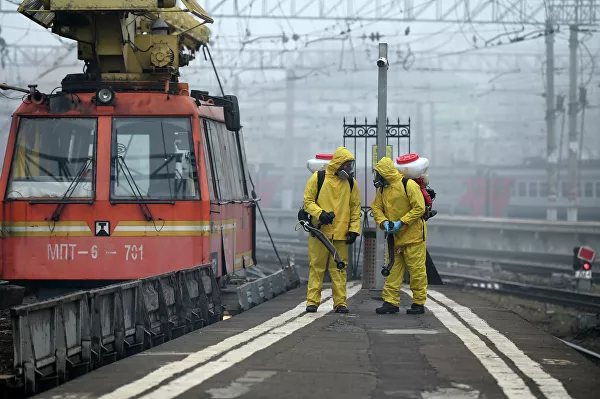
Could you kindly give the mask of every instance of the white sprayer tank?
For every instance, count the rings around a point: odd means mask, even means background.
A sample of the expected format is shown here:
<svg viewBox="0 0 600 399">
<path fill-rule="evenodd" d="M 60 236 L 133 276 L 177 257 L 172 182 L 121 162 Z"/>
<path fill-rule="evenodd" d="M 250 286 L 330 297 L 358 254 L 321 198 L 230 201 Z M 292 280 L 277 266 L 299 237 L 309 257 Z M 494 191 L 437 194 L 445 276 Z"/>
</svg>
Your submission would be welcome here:
<svg viewBox="0 0 600 399">
<path fill-rule="evenodd" d="M 396 160 L 395 166 L 397 170 L 408 178 L 415 179 L 427 174 L 429 166 L 429 161 L 427 158 L 421 157 L 417 154 L 412 153 L 410 154 L 406 154 L 399 157 Z"/>
<path fill-rule="evenodd" d="M 316 154 L 315 158 L 308 160 L 306 165 L 308 169 L 311 173 L 314 173 L 321 170 L 325 170 L 330 161 L 333 159 L 333 154 Z"/>
</svg>

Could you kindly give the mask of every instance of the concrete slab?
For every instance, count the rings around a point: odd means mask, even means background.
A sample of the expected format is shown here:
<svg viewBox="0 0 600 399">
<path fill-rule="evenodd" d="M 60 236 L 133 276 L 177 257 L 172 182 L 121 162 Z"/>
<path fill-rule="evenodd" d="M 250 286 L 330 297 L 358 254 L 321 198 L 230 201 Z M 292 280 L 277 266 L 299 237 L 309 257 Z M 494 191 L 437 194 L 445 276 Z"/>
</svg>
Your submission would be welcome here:
<svg viewBox="0 0 600 399">
<path fill-rule="evenodd" d="M 426 315 L 412 316 L 404 314 L 378 315 L 373 310 L 382 302 L 372 299 L 373 293 L 349 287 L 349 315 L 330 313 L 331 301 L 324 303 L 316 314 L 303 314 L 306 287 L 301 287 L 223 322 L 208 327 L 143 353 L 102 368 L 36 397 L 57 399 L 70 398 L 153 399 L 190 398 L 300 398 L 502 398 L 511 397 L 592 398 L 600 388 L 600 369 L 573 350 L 534 327 L 514 313 L 498 307 L 481 298 L 450 287 L 432 289 Z M 402 292 L 402 307 L 410 304 L 411 298 Z"/>
</svg>

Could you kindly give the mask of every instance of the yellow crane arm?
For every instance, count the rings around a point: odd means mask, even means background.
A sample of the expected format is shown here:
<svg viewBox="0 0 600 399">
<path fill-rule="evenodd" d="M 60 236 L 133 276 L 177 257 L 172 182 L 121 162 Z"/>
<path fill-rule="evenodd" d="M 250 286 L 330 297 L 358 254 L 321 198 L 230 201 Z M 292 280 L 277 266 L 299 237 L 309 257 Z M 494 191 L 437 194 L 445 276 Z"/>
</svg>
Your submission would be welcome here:
<svg viewBox="0 0 600 399">
<path fill-rule="evenodd" d="M 175 0 L 24 0 L 19 7 L 18 11 L 40 25 L 60 36 L 78 41 L 78 58 L 85 61 L 93 73 L 97 73 L 108 79 L 110 74 L 114 78 L 140 80 L 154 80 L 152 76 L 162 80 L 167 75 L 177 75 L 178 68 L 186 65 L 195 58 L 195 52 L 209 41 L 210 31 L 205 24 L 215 22 L 195 0 L 181 0 L 186 9 L 178 8 Z"/>
</svg>

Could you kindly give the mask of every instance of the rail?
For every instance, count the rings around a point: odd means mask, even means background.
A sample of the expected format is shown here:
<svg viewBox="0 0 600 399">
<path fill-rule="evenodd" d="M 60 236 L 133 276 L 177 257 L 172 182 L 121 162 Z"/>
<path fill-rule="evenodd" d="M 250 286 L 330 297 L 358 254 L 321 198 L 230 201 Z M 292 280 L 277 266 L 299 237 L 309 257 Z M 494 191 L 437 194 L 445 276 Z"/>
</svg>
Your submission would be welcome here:
<svg viewBox="0 0 600 399">
<path fill-rule="evenodd" d="M 574 349 L 583 355 L 591 361 L 597 365 L 600 366 L 600 354 L 589 350 L 585 348 L 567 341 L 557 337 L 554 337 L 559 340 L 568 346 Z"/>
</svg>

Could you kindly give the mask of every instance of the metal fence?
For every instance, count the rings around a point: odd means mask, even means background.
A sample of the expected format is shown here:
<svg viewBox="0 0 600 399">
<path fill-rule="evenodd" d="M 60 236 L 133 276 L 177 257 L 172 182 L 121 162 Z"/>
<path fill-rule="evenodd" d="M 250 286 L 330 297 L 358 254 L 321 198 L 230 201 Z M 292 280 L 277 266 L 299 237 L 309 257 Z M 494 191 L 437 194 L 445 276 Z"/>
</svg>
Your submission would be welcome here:
<svg viewBox="0 0 600 399">
<path fill-rule="evenodd" d="M 372 183 L 374 166 L 378 160 L 377 155 L 376 135 L 377 129 L 377 118 L 374 124 L 368 123 L 368 119 L 364 118 L 364 123 L 358 123 L 356 116 L 352 122 L 343 121 L 343 145 L 352 152 L 356 160 L 356 179 L 361 192 L 362 212 L 361 216 L 363 233 L 369 226 L 369 218 L 373 217 L 370 207 L 370 195 L 375 193 Z M 386 155 L 393 159 L 398 156 L 410 152 L 411 147 L 410 142 L 411 130 L 410 117 L 407 124 L 401 124 L 399 117 L 396 123 L 391 123 L 387 118 L 386 127 Z M 360 261 L 359 260 L 362 248 L 364 244 L 364 234 L 350 249 L 350 269 L 352 273 L 348 278 L 352 279 L 361 279 Z"/>
</svg>

